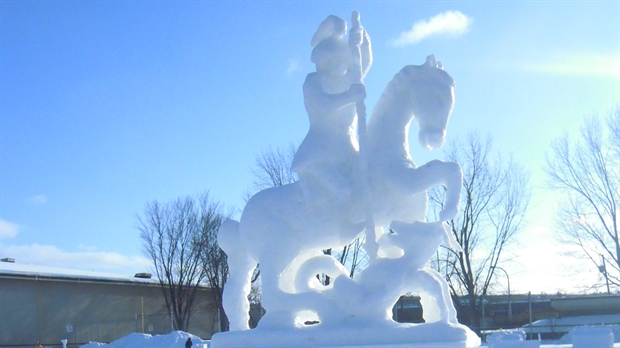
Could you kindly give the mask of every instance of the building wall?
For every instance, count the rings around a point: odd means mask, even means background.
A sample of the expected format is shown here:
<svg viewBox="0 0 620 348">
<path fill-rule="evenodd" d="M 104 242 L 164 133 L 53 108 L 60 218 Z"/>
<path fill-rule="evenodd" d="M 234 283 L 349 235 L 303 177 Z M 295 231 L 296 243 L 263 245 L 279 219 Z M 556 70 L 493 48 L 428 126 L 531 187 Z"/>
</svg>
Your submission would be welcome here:
<svg viewBox="0 0 620 348">
<path fill-rule="evenodd" d="M 37 340 L 45 344 L 57 344 L 62 339 L 67 339 L 70 344 L 86 343 L 90 341 L 109 342 L 134 332 L 143 332 L 153 334 L 166 334 L 172 331 L 170 317 L 166 308 L 161 288 L 156 284 L 132 282 L 62 281 L 62 280 L 30 278 L 26 279 L 0 278 L 0 345 L 17 345 L 22 344 L 33 345 Z M 198 295 L 200 299 L 197 312 L 192 315 L 188 331 L 204 339 L 209 338 L 217 324 L 210 294 L 207 289 L 203 289 Z"/>
</svg>

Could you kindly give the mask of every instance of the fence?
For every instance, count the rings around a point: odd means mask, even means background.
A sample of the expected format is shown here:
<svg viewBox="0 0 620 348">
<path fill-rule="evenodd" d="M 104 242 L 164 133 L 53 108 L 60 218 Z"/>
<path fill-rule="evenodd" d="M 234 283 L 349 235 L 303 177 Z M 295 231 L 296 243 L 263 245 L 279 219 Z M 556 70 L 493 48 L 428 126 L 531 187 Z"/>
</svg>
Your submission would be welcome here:
<svg viewBox="0 0 620 348">
<path fill-rule="evenodd" d="M 525 332 L 528 339 L 553 340 L 558 340 L 570 332 L 573 328 L 581 326 L 603 326 L 608 327 L 612 330 L 616 342 L 620 341 L 620 320 L 617 322 L 602 322 L 598 323 L 594 322 L 575 324 L 557 324 L 553 323 L 546 325 L 535 325 L 529 326 L 529 325 L 517 328 L 506 329 L 498 328 L 483 330 L 481 334 L 483 341 L 486 341 L 486 337 L 494 333 L 519 330 Z"/>
</svg>

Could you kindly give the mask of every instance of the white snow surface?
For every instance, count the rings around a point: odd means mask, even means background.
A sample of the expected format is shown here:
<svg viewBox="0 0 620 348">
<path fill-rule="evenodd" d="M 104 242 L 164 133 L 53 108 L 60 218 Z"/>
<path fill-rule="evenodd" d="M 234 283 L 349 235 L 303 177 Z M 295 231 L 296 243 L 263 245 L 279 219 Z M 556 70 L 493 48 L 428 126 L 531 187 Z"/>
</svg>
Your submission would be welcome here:
<svg viewBox="0 0 620 348">
<path fill-rule="evenodd" d="M 569 333 L 557 341 L 540 341 L 540 348 L 576 348 L 580 347 L 587 348 L 620 348 L 620 338 L 617 325 L 584 325 L 580 325 L 572 328 Z M 91 342 L 79 348 L 166 348 L 185 347 L 185 342 L 190 336 L 193 343 L 192 348 L 209 348 L 211 343 L 209 340 L 203 340 L 199 337 L 183 331 L 174 331 L 166 335 L 157 335 L 153 336 L 148 334 L 133 333 L 108 344 L 104 343 Z M 523 348 L 530 347 L 537 341 L 526 341 L 524 329 L 517 329 L 495 334 L 494 339 L 487 339 L 496 343 L 484 343 L 479 347 L 514 348 Z M 332 346 L 331 348 L 341 347 L 354 348 L 380 348 L 411 347 L 411 344 L 389 344 L 369 345 L 354 345 Z M 251 330 L 257 335 L 259 341 L 265 341 L 258 336 L 269 334 L 264 331 Z M 572 336 L 572 332 L 579 333 L 580 339 L 577 343 Z M 612 335 L 611 342 L 607 339 L 610 334 Z M 426 348 L 436 348 L 431 344 Z M 576 318 L 584 318 L 576 316 L 575 321 L 580 321 Z M 281 347 L 290 347 L 285 344 Z"/>
<path fill-rule="evenodd" d="M 175 331 L 165 335 L 154 335 L 133 333 L 108 344 L 93 342 L 82 346 L 79 348 L 165 348 L 183 347 L 188 337 L 192 338 L 193 348 L 208 348 L 210 345 L 210 341 L 200 339 L 199 337 L 183 331 Z M 575 348 L 572 344 L 568 343 L 560 344 L 547 344 L 543 341 L 540 348 Z M 377 345 L 373 346 L 364 346 L 367 348 L 387 348 L 404 347 L 408 345 Z M 616 343 L 612 346 L 606 345 L 592 345 L 588 348 L 606 348 L 611 347 L 616 348 L 620 348 L 620 343 Z M 519 348 L 518 343 L 510 346 Z M 488 344 L 484 344 L 480 347 L 490 347 Z M 259 342 L 256 346 L 260 346 Z M 362 346 L 356 346 L 361 348 Z M 353 348 L 353 346 L 348 347 Z"/>
</svg>

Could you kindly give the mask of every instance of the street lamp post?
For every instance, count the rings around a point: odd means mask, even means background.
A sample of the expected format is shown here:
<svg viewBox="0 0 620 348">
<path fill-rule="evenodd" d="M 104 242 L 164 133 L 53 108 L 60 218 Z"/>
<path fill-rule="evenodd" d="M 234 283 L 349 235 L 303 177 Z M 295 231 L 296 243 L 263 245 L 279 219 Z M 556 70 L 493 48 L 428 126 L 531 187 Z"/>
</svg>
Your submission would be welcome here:
<svg viewBox="0 0 620 348">
<path fill-rule="evenodd" d="M 610 290 L 609 281 L 606 269 L 605 259 L 603 255 L 601 253 L 602 265 L 603 266 L 599 266 L 599 271 L 604 275 L 606 282 L 607 290 L 608 294 L 610 294 Z"/>
<path fill-rule="evenodd" d="M 509 276 L 507 272 L 507 271 L 500 267 L 496 266 L 493 268 L 498 269 L 504 272 L 507 278 L 508 288 L 508 319 L 509 323 L 512 323 L 512 311 L 511 300 L 510 283 Z"/>
</svg>

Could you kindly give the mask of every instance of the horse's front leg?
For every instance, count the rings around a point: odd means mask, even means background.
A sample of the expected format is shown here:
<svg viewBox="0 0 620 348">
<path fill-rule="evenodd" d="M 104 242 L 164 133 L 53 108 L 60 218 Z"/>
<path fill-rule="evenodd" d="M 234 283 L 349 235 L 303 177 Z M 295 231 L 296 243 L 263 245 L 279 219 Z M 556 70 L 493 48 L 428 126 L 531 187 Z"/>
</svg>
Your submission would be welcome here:
<svg viewBox="0 0 620 348">
<path fill-rule="evenodd" d="M 446 188 L 446 193 L 444 206 L 440 213 L 440 221 L 447 221 L 453 219 L 457 214 L 459 210 L 459 206 L 463 175 L 460 165 L 454 162 L 445 162 L 438 160 L 433 160 L 417 168 L 402 168 L 391 173 L 396 176 L 394 182 L 398 191 L 411 195 L 423 192 L 437 185 L 444 185 Z"/>
<path fill-rule="evenodd" d="M 442 170 L 445 176 L 443 184 L 446 188 L 446 194 L 443 208 L 439 214 L 439 221 L 448 221 L 454 219 L 459 212 L 460 198 L 463 180 L 463 174 L 461 166 L 455 162 L 444 162 L 436 160 L 437 162 L 441 163 Z"/>
</svg>

